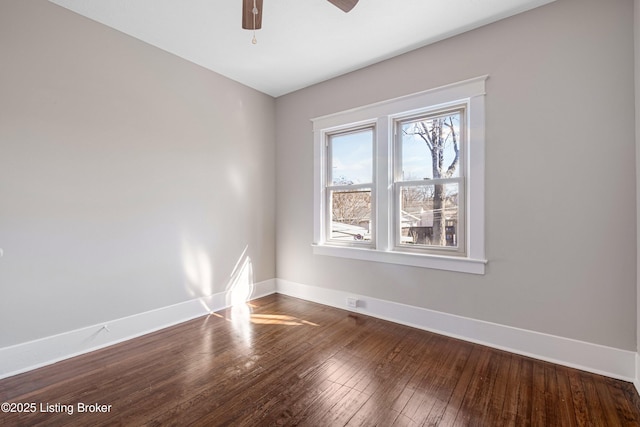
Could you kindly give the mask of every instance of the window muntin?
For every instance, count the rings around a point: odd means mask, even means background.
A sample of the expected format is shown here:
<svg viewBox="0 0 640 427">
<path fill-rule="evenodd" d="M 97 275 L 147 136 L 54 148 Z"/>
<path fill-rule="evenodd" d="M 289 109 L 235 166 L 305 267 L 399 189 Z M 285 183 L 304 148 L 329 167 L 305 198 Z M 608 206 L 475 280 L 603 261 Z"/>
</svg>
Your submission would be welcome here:
<svg viewBox="0 0 640 427">
<path fill-rule="evenodd" d="M 465 251 L 465 235 L 464 231 L 465 215 L 464 209 L 466 197 L 464 183 L 464 171 L 466 124 L 466 105 L 461 105 L 442 111 L 435 111 L 422 114 L 418 116 L 395 120 L 396 129 L 394 142 L 396 157 L 394 176 L 395 206 L 394 227 L 396 248 L 401 250 L 426 251 L 433 253 L 446 253 L 450 255 L 463 255 Z"/>
<path fill-rule="evenodd" d="M 326 135 L 327 161 L 326 204 L 327 208 L 327 240 L 335 244 L 352 245 L 372 245 L 373 209 L 373 182 L 374 168 L 373 164 L 374 152 L 374 126 L 370 126 L 363 128 L 348 129 Z"/>
</svg>

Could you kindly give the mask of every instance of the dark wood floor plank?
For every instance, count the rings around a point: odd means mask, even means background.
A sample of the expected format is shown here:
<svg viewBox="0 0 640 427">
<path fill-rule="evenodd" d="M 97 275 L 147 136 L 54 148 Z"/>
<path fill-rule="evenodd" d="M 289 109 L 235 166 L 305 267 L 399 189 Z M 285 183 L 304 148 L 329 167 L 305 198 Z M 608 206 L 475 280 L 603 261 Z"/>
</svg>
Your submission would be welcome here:
<svg viewBox="0 0 640 427">
<path fill-rule="evenodd" d="M 480 362 L 482 347 L 473 347 L 467 358 L 465 359 L 463 368 L 461 372 L 457 377 L 451 395 L 441 419 L 441 425 L 454 425 L 458 424 L 463 425 L 463 423 L 457 421 L 460 416 L 461 420 L 467 417 L 462 407 L 470 385 Z"/>
<path fill-rule="evenodd" d="M 495 415 L 491 411 L 490 404 L 492 397 L 492 393 L 497 375 L 495 371 L 495 366 L 492 362 L 492 358 L 499 357 L 500 353 L 486 347 L 478 348 L 478 360 L 470 380 L 461 405 L 455 421 L 457 424 L 466 425 L 474 424 L 483 425 L 483 420 L 487 420 L 484 425 L 496 425 Z"/>
<path fill-rule="evenodd" d="M 518 362 L 521 366 L 520 373 L 520 384 L 518 392 L 518 402 L 515 426 L 530 426 L 532 422 L 531 414 L 532 410 L 533 380 L 533 368 L 535 361 L 529 358 L 518 358 Z"/>
<path fill-rule="evenodd" d="M 473 348 L 471 344 L 465 345 L 447 340 L 441 346 L 433 348 L 440 354 L 428 356 L 434 362 L 429 364 L 430 368 L 424 375 L 418 389 L 419 393 L 414 395 L 421 395 L 419 407 L 420 415 L 413 413 L 410 417 L 427 425 L 439 425 L 450 402 L 457 383 Z"/>
<path fill-rule="evenodd" d="M 640 422 L 637 403 L 640 403 L 640 398 L 634 387 L 630 383 L 625 383 L 611 379 L 603 378 L 603 380 L 608 387 L 608 393 L 610 393 L 617 413 L 620 414 L 620 419 L 623 426 L 635 426 L 640 425 Z"/>
<path fill-rule="evenodd" d="M 568 370 L 563 367 L 557 367 L 556 371 L 558 390 L 557 403 L 561 421 L 563 426 L 573 427 L 574 426 L 579 426 L 573 399 L 570 380 L 568 374 Z"/>
<path fill-rule="evenodd" d="M 586 402 L 587 420 L 587 425 L 597 427 L 606 426 L 608 421 L 605 412 L 605 410 L 602 406 L 595 384 L 594 377 L 590 375 L 580 372 L 579 376 L 583 387 L 585 402 Z"/>
<path fill-rule="evenodd" d="M 580 426 L 585 426 L 590 425 L 590 421 L 587 406 L 587 401 L 585 395 L 584 386 L 581 377 L 581 372 L 576 370 L 567 369 L 567 375 L 569 379 L 569 383 L 571 388 L 571 396 L 573 403 L 574 410 L 577 423 Z"/>
<path fill-rule="evenodd" d="M 532 382 L 531 409 L 530 419 L 532 427 L 544 427 L 550 425 L 547 421 L 547 412 L 545 394 L 545 366 L 544 362 L 538 361 L 534 361 L 532 365 Z"/>
<path fill-rule="evenodd" d="M 349 421 L 348 425 L 390 425 L 395 419 L 405 405 L 402 401 L 401 396 L 409 383 L 421 366 L 420 360 L 428 350 L 431 338 L 418 333 L 413 329 L 394 346 L 387 345 L 387 354 L 382 359 L 382 364 L 378 364 L 373 375 L 369 375 L 370 380 L 363 390 L 370 397 L 360 409 L 353 416 Z"/>
<path fill-rule="evenodd" d="M 518 402 L 521 397 L 522 390 L 524 385 L 524 381 L 522 381 L 521 375 L 522 363 L 521 365 L 522 358 L 512 355 L 510 356 L 508 363 L 507 374 L 505 379 L 506 385 L 506 390 L 502 406 L 500 411 L 501 413 L 500 419 L 496 425 L 501 427 L 506 426 L 516 425 L 518 409 Z"/>
<path fill-rule="evenodd" d="M 225 310 L 113 346 L 0 381 L 0 401 L 72 405 L 74 413 L 37 412 L 33 414 L 0 413 L 0 426 L 204 425 L 263 426 L 277 425 L 324 426 L 458 426 L 640 426 L 640 398 L 632 384 L 540 361 L 282 295 L 273 295 L 250 302 L 251 306 Z M 111 411 L 104 413 L 77 413 L 77 402 L 111 404 Z"/>
<path fill-rule="evenodd" d="M 479 393 L 478 398 L 471 399 L 474 403 L 474 411 L 477 415 L 474 418 L 474 423 L 481 425 L 490 425 L 494 426 L 499 425 L 501 421 L 502 409 L 507 395 L 512 393 L 511 389 L 507 389 L 508 381 L 507 381 L 511 356 L 508 353 L 491 349 L 488 352 L 488 362 L 487 369 L 479 385 Z"/>
<path fill-rule="evenodd" d="M 594 383 L 597 395 L 600 400 L 603 409 L 606 425 L 613 427 L 622 426 L 624 419 L 620 417 L 619 418 L 618 407 L 614 399 L 614 395 L 610 392 L 609 388 L 603 378 L 599 377 L 594 379 Z"/>
<path fill-rule="evenodd" d="M 558 409 L 559 405 L 558 404 L 559 396 L 557 384 L 557 379 L 555 366 L 549 363 L 542 363 L 542 366 L 544 374 L 544 386 L 543 391 L 545 414 L 545 425 L 563 425 Z"/>
</svg>

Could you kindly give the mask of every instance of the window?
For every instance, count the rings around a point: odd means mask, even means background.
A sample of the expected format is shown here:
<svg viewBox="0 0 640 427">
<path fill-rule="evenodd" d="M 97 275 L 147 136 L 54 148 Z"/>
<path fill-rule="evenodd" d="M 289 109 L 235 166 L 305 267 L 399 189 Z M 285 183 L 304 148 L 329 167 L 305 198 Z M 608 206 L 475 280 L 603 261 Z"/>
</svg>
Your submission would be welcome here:
<svg viewBox="0 0 640 427">
<path fill-rule="evenodd" d="M 327 158 L 326 187 L 325 195 L 327 199 L 326 222 L 329 226 L 327 240 L 336 244 L 340 243 L 371 244 L 372 214 L 373 168 L 374 127 L 327 134 L 326 139 Z"/>
<path fill-rule="evenodd" d="M 465 81 L 396 99 L 314 119 L 314 253 L 318 254 L 472 273 L 483 274 L 486 261 L 484 255 L 484 88 L 486 76 Z"/>
<path fill-rule="evenodd" d="M 465 253 L 464 217 L 464 185 L 464 172 L 465 144 L 461 144 L 465 139 L 466 122 L 465 117 L 466 105 L 462 105 L 450 110 L 432 112 L 396 121 L 393 141 L 396 161 L 394 177 L 394 227 L 396 247 L 418 249 L 434 253 L 456 255 Z"/>
</svg>

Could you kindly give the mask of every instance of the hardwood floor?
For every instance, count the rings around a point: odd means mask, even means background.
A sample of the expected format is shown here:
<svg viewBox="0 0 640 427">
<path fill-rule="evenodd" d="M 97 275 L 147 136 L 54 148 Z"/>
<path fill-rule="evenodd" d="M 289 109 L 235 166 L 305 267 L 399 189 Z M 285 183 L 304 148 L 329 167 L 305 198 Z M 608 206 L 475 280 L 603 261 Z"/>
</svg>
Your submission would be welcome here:
<svg viewBox="0 0 640 427">
<path fill-rule="evenodd" d="M 36 403 L 35 413 L 0 413 L 0 426 L 64 425 L 153 425 L 256 426 L 283 425 L 328 426 L 417 426 L 421 425 L 462 426 L 623 426 L 640 425 L 640 399 L 631 384 L 403 326 L 280 295 L 273 295 L 251 302 L 251 307 L 227 310 L 69 360 L 0 381 L 0 402 L 11 402 L 16 410 L 19 404 Z M 106 412 L 86 412 L 101 409 Z"/>
</svg>

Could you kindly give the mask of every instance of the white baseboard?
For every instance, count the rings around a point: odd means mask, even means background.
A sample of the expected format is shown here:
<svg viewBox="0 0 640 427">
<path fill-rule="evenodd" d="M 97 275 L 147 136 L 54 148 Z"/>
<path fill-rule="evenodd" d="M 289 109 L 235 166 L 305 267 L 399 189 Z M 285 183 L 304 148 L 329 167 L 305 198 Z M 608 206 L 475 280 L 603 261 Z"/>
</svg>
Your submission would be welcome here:
<svg viewBox="0 0 640 427">
<path fill-rule="evenodd" d="M 277 292 L 283 294 L 322 304 L 356 312 L 456 338 L 563 365 L 631 382 L 640 393 L 640 356 L 634 352 L 468 318 L 345 292 L 305 285 L 280 279 L 272 279 L 255 284 L 250 298 L 254 299 Z M 8 347 L 0 348 L 0 379 L 8 377 L 102 348 L 199 317 L 229 306 L 228 295 L 224 292 L 151 311 Z M 346 297 L 356 298 L 359 302 L 356 308 L 347 308 Z"/>
<path fill-rule="evenodd" d="M 7 347 L 0 348 L 0 379 L 8 377 L 102 348 L 199 317 L 220 310 L 229 306 L 227 291 L 187 301 L 166 307 L 59 334 Z M 276 292 L 276 282 L 274 278 L 254 285 L 250 298 L 254 299 Z"/>
<path fill-rule="evenodd" d="M 277 279 L 277 292 L 283 294 L 314 302 L 360 313 L 452 337 L 535 358 L 634 383 L 640 392 L 637 374 L 640 360 L 636 352 L 624 350 L 547 334 L 468 318 L 422 308 L 329 289 L 305 285 L 285 280 Z M 356 308 L 347 308 L 346 297 L 356 298 L 359 302 Z"/>
</svg>

